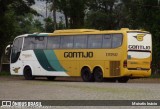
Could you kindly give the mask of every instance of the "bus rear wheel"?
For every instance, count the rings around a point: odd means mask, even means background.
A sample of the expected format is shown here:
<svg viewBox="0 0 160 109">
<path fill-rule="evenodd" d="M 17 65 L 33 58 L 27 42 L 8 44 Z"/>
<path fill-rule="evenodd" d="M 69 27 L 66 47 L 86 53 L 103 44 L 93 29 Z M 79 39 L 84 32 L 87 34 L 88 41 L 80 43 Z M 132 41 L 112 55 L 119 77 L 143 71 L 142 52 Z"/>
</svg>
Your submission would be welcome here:
<svg viewBox="0 0 160 109">
<path fill-rule="evenodd" d="M 101 69 L 102 68 L 95 68 L 94 73 L 94 77 L 96 82 L 103 82 L 104 78 L 103 77 L 103 73 Z"/>
<path fill-rule="evenodd" d="M 84 82 L 93 82 L 94 80 L 93 74 L 91 72 L 89 68 L 86 67 L 82 69 L 81 72 L 81 76 Z"/>
<path fill-rule="evenodd" d="M 24 70 L 24 76 L 26 80 L 33 80 L 34 78 L 32 75 L 32 71 L 30 67 L 25 67 Z"/>
</svg>

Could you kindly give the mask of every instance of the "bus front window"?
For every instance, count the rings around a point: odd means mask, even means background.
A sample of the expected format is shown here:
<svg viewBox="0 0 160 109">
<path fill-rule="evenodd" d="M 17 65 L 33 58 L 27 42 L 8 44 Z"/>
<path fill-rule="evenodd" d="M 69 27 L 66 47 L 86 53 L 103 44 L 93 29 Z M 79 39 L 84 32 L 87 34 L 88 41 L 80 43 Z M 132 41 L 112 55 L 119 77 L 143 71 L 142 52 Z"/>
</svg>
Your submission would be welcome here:
<svg viewBox="0 0 160 109">
<path fill-rule="evenodd" d="M 11 63 L 15 63 L 18 59 L 21 51 L 23 38 L 19 38 L 15 39 L 15 40 L 13 44 L 11 58 Z"/>
</svg>

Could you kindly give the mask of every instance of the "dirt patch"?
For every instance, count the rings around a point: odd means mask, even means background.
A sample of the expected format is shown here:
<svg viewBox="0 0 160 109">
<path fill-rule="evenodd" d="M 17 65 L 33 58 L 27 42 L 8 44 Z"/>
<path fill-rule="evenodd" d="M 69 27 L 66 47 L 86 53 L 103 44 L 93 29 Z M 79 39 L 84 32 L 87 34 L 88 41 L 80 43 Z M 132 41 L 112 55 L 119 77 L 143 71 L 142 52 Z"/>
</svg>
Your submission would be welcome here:
<svg viewBox="0 0 160 109">
<path fill-rule="evenodd" d="M 139 79 L 132 79 L 127 82 L 131 83 L 160 83 L 160 78 L 143 78 Z"/>
</svg>

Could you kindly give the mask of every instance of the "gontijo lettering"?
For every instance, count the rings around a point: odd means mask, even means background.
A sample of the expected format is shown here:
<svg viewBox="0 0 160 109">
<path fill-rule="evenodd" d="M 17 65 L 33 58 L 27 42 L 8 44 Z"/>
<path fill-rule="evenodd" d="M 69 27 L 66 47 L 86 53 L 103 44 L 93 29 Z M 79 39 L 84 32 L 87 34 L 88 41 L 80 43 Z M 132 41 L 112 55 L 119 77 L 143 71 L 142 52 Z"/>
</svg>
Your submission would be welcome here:
<svg viewBox="0 0 160 109">
<path fill-rule="evenodd" d="M 93 52 L 64 52 L 64 57 L 67 58 L 92 58 L 93 56 Z"/>
<path fill-rule="evenodd" d="M 128 48 L 130 50 L 150 50 L 151 48 L 151 46 L 147 46 L 139 45 L 129 45 Z"/>
</svg>

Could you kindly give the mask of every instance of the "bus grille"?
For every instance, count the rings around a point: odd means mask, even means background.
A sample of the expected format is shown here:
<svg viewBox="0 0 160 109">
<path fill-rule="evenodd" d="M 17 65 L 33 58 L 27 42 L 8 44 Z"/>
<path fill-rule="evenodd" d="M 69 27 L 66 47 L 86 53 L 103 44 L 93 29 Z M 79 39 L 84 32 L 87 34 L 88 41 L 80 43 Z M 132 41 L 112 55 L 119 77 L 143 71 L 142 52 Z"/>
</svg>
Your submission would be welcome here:
<svg viewBox="0 0 160 109">
<path fill-rule="evenodd" d="M 110 76 L 120 76 L 120 61 L 110 61 Z"/>
</svg>

